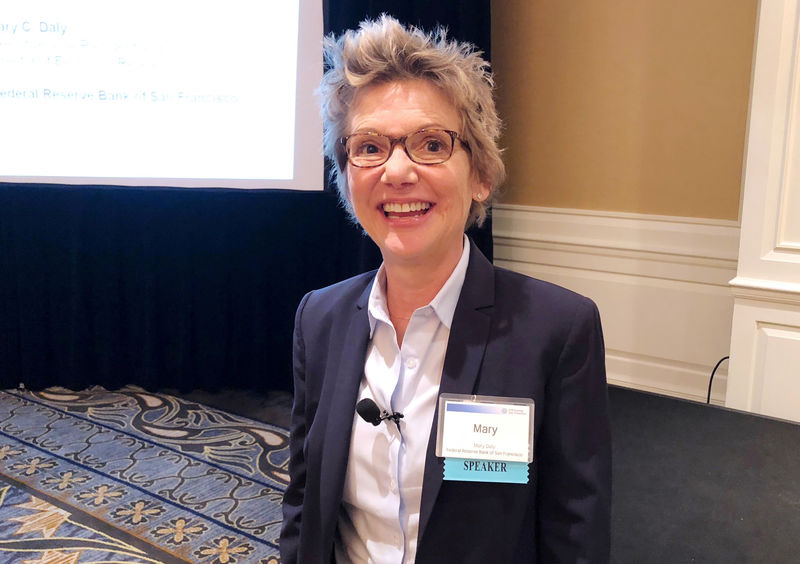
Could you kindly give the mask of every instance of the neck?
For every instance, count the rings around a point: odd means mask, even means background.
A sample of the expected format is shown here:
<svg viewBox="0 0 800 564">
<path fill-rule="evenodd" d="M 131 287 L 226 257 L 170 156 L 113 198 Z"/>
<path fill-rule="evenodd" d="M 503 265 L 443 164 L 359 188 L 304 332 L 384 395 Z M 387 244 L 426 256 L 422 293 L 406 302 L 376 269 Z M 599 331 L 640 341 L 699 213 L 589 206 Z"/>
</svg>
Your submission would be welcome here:
<svg viewBox="0 0 800 564">
<path fill-rule="evenodd" d="M 409 320 L 415 310 L 430 303 L 444 285 L 456 267 L 461 257 L 464 246 L 460 246 L 442 260 L 438 260 L 433 266 L 429 262 L 421 263 L 412 261 L 402 262 L 384 261 L 384 267 L 386 274 L 386 297 L 389 314 L 398 337 L 398 344 L 402 344 L 402 338 Z"/>
</svg>

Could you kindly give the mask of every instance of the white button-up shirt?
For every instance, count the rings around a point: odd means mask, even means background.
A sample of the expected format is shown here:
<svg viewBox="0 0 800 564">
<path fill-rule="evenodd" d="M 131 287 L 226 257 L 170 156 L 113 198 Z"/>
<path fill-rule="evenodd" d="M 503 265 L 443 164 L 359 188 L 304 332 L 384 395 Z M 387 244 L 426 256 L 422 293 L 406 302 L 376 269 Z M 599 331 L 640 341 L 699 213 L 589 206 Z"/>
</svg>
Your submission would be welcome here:
<svg viewBox="0 0 800 564">
<path fill-rule="evenodd" d="M 372 398 L 383 411 L 403 413 L 399 425 L 387 420 L 375 427 L 355 414 L 352 430 L 350 451 L 335 545 L 336 562 L 393 564 L 414 562 L 417 548 L 421 495 L 426 454 L 452 321 L 466 273 L 469 257 L 469 242 L 465 235 L 462 255 L 452 274 L 431 302 L 413 313 L 403 338 L 402 347 L 398 348 L 395 329 L 390 320 L 386 300 L 384 267 L 379 269 L 370 294 L 368 309 L 371 337 L 358 399 Z"/>
</svg>

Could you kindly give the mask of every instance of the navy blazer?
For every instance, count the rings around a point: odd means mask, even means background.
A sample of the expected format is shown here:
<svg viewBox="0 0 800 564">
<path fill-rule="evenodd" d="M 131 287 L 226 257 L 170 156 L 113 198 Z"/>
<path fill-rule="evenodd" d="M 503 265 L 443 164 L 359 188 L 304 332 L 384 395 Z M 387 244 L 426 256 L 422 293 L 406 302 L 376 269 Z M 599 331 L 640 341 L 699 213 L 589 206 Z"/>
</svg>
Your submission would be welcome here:
<svg viewBox="0 0 800 564">
<path fill-rule="evenodd" d="M 529 484 L 513 484 L 443 481 L 443 460 L 435 456 L 436 416 L 431 430 L 423 479 L 417 563 L 608 562 L 610 539 L 611 455 L 602 331 L 597 308 L 591 300 L 557 286 L 493 266 L 472 243 L 466 279 L 454 314 L 439 392 L 532 398 L 535 402 L 534 455 Z M 362 379 L 369 338 L 367 301 L 375 275 L 373 271 L 306 295 L 297 310 L 294 339 L 294 372 L 295 400 L 292 415 L 289 470 L 291 478 L 283 502 L 284 520 L 279 546 L 284 564 L 330 563 L 346 472 L 357 393 Z"/>
</svg>

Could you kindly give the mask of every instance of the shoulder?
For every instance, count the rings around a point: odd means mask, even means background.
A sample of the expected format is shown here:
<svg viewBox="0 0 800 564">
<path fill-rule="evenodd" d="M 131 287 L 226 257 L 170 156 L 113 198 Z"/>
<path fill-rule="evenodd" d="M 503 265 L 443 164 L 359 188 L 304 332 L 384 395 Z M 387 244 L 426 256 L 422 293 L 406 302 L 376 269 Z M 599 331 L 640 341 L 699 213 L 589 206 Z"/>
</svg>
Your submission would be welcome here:
<svg viewBox="0 0 800 564">
<path fill-rule="evenodd" d="M 513 323 L 517 328 L 548 327 L 556 333 L 580 319 L 598 318 L 597 308 L 592 300 L 566 288 L 491 264 L 477 248 L 473 248 L 460 303 L 463 307 L 481 309 L 491 308 L 493 315 L 498 322 Z"/>
<path fill-rule="evenodd" d="M 531 306 L 553 310 L 573 309 L 581 305 L 594 307 L 593 301 L 575 292 L 554 284 L 494 265 L 483 254 L 473 243 L 462 297 L 466 290 L 469 304 L 479 306 L 483 305 L 506 306 L 521 309 Z"/>
<path fill-rule="evenodd" d="M 363 297 L 368 294 L 377 271 L 370 271 L 339 282 L 329 286 L 311 291 L 305 295 L 298 309 L 298 315 L 309 315 L 315 318 L 323 317 L 329 314 L 334 314 L 344 308 L 355 306 Z"/>
<path fill-rule="evenodd" d="M 527 276 L 523 274 L 494 266 L 496 299 L 498 303 L 507 303 L 518 307 L 523 305 L 531 306 L 555 312 L 565 312 L 579 309 L 591 309 L 596 307 L 592 300 L 576 292 L 552 283 Z"/>
<path fill-rule="evenodd" d="M 554 343 L 567 341 L 572 336 L 598 332 L 602 332 L 598 308 L 590 298 L 558 285 L 494 266 L 495 282 L 495 298 L 494 311 L 498 320 L 504 320 L 521 333 L 554 339 Z"/>
</svg>

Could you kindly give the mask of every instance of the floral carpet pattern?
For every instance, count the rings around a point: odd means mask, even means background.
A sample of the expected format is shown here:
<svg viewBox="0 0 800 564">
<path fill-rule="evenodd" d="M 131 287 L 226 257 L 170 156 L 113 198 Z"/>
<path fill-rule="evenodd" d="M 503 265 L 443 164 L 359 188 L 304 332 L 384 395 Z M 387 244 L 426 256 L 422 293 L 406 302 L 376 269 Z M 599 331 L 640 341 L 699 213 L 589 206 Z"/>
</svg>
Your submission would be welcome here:
<svg viewBox="0 0 800 564">
<path fill-rule="evenodd" d="M 19 390 L 0 391 L 0 561 L 32 564 L 123 563 L 277 564 L 282 495 L 288 480 L 288 431 L 188 401 L 135 388 L 110 391 L 99 388 L 78 392 L 55 388 L 39 392 Z"/>
</svg>

